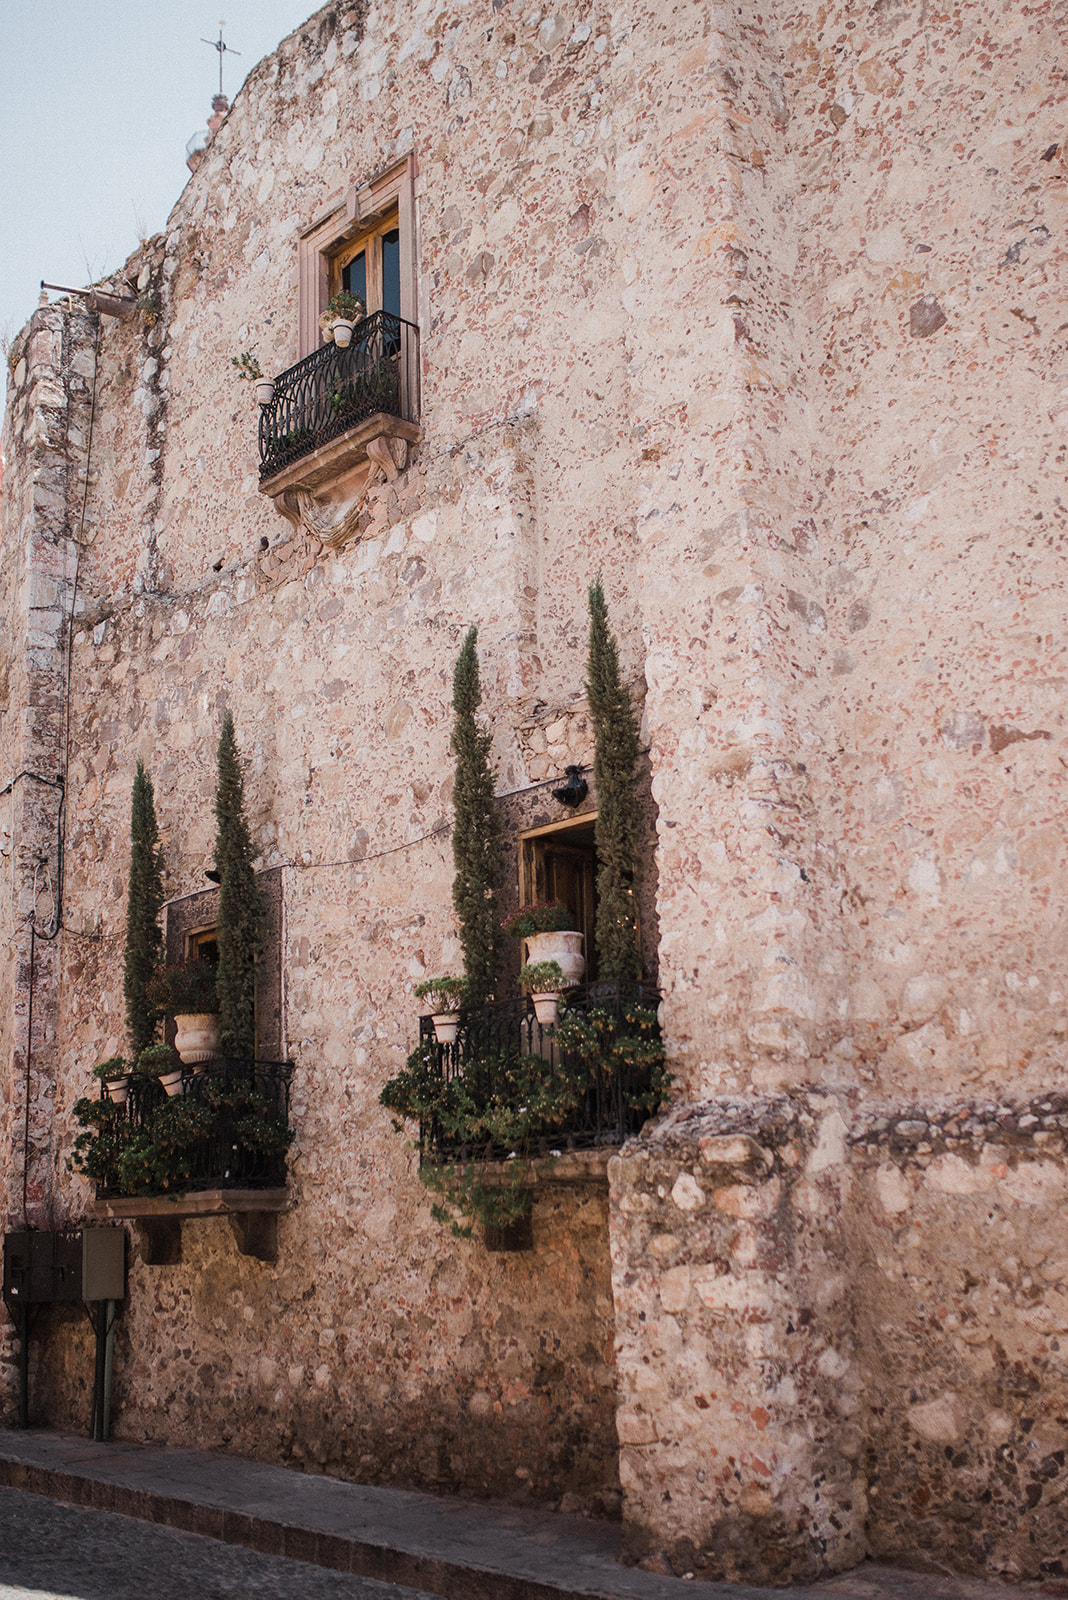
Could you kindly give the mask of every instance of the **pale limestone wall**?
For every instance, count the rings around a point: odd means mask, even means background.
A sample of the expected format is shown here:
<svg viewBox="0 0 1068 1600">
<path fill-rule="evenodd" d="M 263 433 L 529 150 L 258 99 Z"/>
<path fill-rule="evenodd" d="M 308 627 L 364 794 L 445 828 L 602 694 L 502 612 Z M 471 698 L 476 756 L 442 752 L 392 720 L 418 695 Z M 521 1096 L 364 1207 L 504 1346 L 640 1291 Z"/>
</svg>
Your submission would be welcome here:
<svg viewBox="0 0 1068 1600">
<path fill-rule="evenodd" d="M 811 425 L 824 440 L 809 505 L 825 583 L 811 595 L 827 612 L 821 681 L 829 701 L 816 768 L 823 854 L 804 865 L 836 882 L 842 955 L 828 989 L 825 1032 L 837 1073 L 888 1094 L 1026 1089 L 1061 1080 L 1065 1064 L 1064 956 L 1058 888 L 1063 866 L 1063 590 L 1062 586 L 1064 357 L 1060 324 L 1068 201 L 1063 140 L 1063 7 L 978 4 L 956 12 L 883 5 L 860 17 L 849 7 L 824 8 L 818 30 L 800 9 L 789 17 L 791 103 L 806 236 L 796 297 L 811 330 L 809 355 L 823 382 L 810 388 Z"/>
<path fill-rule="evenodd" d="M 963 1496 L 922 1460 L 894 1478 L 909 1358 L 925 1362 L 928 1331 L 876 1311 L 880 1272 L 919 1274 L 915 1243 L 869 1200 L 868 1153 L 846 1153 L 871 1098 L 895 1129 L 913 1098 L 1045 1089 L 1064 1072 L 1061 623 L 1058 290 L 1064 247 L 1063 95 L 1054 80 L 1060 10 L 980 3 L 951 14 L 909 7 L 603 11 L 329 5 L 255 71 L 161 234 L 123 269 L 156 313 L 101 325 L 93 456 L 72 654 L 65 929 L 51 994 L 59 1040 L 30 1104 L 45 1220 L 78 1219 L 89 1194 L 62 1170 L 88 1068 L 122 1041 L 121 946 L 130 781 L 138 754 L 154 774 L 172 895 L 201 889 L 212 848 L 213 749 L 223 708 L 235 713 L 262 865 L 283 869 L 285 1037 L 294 1062 L 294 1210 L 284 1221 L 277 1267 L 239 1258 L 222 1223 L 189 1225 L 180 1267 L 135 1265 L 121 1359 L 119 1431 L 245 1448 L 346 1472 L 480 1490 L 502 1480 L 605 1510 L 616 1488 L 616 1372 L 627 1541 L 632 1557 L 772 1580 L 850 1564 L 868 1539 L 892 1552 L 919 1473 L 933 1549 Z M 611 1195 L 612 1285 L 603 1193 L 562 1191 L 536 1207 L 534 1257 L 491 1257 L 440 1232 L 376 1095 L 414 1042 L 414 982 L 458 959 L 450 902 L 448 706 L 452 665 L 465 627 L 476 621 L 499 789 L 512 791 L 588 759 L 585 587 L 599 570 L 642 715 L 658 814 L 659 965 L 677 1117 L 618 1164 Z M 424 440 L 398 482 L 373 489 L 356 542 L 319 555 L 256 493 L 255 409 L 229 358 L 252 344 L 269 372 L 296 359 L 296 238 L 329 204 L 410 151 L 415 157 Z M 36 315 L 12 389 L 1 562 L 10 640 L 1 748 L 9 773 L 59 745 L 63 597 L 40 644 L 34 585 L 69 579 L 84 434 L 89 327 L 57 307 Z M 43 800 L 26 822 L 9 905 L 0 1135 L 21 1173 L 18 1026 L 26 1024 L 25 915 Z M 1048 1573 L 1063 1530 L 1045 1489 L 1035 1544 L 1022 1554 L 1007 1510 L 951 1542 L 959 1562 Z M 986 1281 L 1001 1249 L 974 1212 L 930 1197 L 924 1215 L 948 1261 L 958 1223 Z M 59 1421 L 76 1413 L 79 1337 L 56 1324 L 50 1359 Z M 698 1135 L 761 1138 L 767 1107 L 791 1130 L 752 1162 L 705 1158 Z M 888 1419 L 853 1403 L 888 1349 Z M 1036 1219 L 1054 1215 L 1064 1169 L 1046 1160 Z M 965 1381 L 941 1353 L 932 1403 Z M 1051 1407 L 1061 1384 L 1050 1342 L 1039 1360 Z M 999 1403 L 1018 1437 L 1031 1399 Z M 865 1522 L 862 1472 L 884 1484 Z M 973 1485 L 1002 1470 L 980 1451 Z"/>
</svg>

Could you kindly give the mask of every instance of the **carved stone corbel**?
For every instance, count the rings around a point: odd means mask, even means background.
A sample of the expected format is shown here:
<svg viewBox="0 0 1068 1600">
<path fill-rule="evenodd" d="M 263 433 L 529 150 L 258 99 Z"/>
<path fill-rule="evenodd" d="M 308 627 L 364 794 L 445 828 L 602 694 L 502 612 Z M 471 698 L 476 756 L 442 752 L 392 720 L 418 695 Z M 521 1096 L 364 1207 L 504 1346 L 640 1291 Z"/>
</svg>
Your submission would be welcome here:
<svg viewBox="0 0 1068 1600">
<path fill-rule="evenodd" d="M 302 532 L 321 547 L 338 550 L 355 537 L 370 487 L 382 478 L 393 482 L 407 464 L 408 443 L 404 438 L 382 435 L 366 442 L 367 463 L 365 473 L 354 497 L 338 501 L 324 501 L 317 499 L 310 489 L 298 485 L 284 490 L 275 496 L 275 506 L 298 532 Z"/>
</svg>

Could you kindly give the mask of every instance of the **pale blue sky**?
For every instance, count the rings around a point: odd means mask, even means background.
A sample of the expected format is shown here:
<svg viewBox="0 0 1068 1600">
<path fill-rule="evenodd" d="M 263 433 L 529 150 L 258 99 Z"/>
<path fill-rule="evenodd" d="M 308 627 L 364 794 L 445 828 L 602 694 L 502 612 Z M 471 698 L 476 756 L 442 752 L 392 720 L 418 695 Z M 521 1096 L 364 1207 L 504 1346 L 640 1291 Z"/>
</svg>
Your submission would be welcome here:
<svg viewBox="0 0 1068 1600">
<path fill-rule="evenodd" d="M 241 56 L 225 55 L 224 88 L 232 100 L 247 72 L 317 9 L 322 0 L 0 0 L 0 53 L 5 83 L 0 102 L 0 333 L 15 335 L 36 308 L 41 279 L 78 287 L 119 266 L 138 243 L 139 234 L 161 230 L 189 175 L 185 163 L 185 142 L 206 123 L 218 79 L 218 54 L 200 39 L 217 40 L 220 19 L 225 19 L 224 39 Z"/>
</svg>

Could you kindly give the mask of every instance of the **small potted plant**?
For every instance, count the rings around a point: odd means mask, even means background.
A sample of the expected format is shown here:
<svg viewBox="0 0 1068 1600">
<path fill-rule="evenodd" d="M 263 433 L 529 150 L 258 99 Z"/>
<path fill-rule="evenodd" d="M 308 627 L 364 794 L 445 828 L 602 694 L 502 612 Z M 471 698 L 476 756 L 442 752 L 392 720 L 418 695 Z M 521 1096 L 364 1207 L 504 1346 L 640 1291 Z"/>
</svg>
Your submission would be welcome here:
<svg viewBox="0 0 1068 1600">
<path fill-rule="evenodd" d="M 348 291 L 342 290 L 333 296 L 319 319 L 319 323 L 327 342 L 333 341 L 340 349 L 348 348 L 351 343 L 354 325 L 364 317 L 364 308 L 362 302 Z"/>
<path fill-rule="evenodd" d="M 424 980 L 417 985 L 415 991 L 416 999 L 427 1000 L 433 1024 L 436 1038 L 439 1043 L 453 1043 L 459 1031 L 460 1009 L 465 1002 L 467 986 L 465 979 L 445 975 Z"/>
<path fill-rule="evenodd" d="M 157 1077 L 167 1096 L 174 1097 L 182 1094 L 184 1085 L 181 1059 L 173 1046 L 157 1042 L 143 1050 L 137 1059 L 136 1069 L 139 1074 L 148 1077 Z"/>
<path fill-rule="evenodd" d="M 147 987 L 148 1002 L 158 1011 L 173 1016 L 177 1029 L 175 1046 L 184 1064 L 193 1065 L 213 1059 L 216 1050 L 218 1030 L 218 1008 L 215 983 L 216 968 L 207 961 L 198 960 L 165 970 L 154 978 Z"/>
<path fill-rule="evenodd" d="M 240 379 L 254 383 L 257 403 L 262 407 L 271 404 L 274 396 L 274 381 L 265 378 L 255 353 L 246 349 L 239 356 L 231 357 L 231 363 L 237 371 Z"/>
<path fill-rule="evenodd" d="M 558 961 L 552 959 L 547 961 L 529 962 L 522 967 L 519 974 L 519 985 L 530 993 L 537 1020 L 542 1026 L 552 1026 L 557 1022 L 560 993 L 570 985 Z"/>
<path fill-rule="evenodd" d="M 102 1084 L 105 1097 L 114 1104 L 123 1104 L 127 1101 L 129 1088 L 130 1071 L 122 1056 L 114 1056 L 98 1064 L 94 1069 L 94 1074 Z"/>
<path fill-rule="evenodd" d="M 546 902 L 535 902 L 521 907 L 502 922 L 504 933 L 525 940 L 525 960 L 531 964 L 555 961 L 559 964 L 569 985 L 580 982 L 586 967 L 582 951 L 583 935 L 576 930 L 571 912 L 563 902 L 554 900 Z"/>
</svg>

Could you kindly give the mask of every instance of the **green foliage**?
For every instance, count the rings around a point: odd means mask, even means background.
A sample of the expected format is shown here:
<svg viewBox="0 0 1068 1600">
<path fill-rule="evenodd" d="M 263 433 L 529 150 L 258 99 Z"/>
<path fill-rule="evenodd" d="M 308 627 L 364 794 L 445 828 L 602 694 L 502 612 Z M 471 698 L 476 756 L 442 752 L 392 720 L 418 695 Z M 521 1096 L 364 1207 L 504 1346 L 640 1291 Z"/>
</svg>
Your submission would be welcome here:
<svg viewBox="0 0 1068 1600">
<path fill-rule="evenodd" d="M 606 1008 L 566 1015 L 555 1030 L 553 1060 L 506 1050 L 487 1052 L 464 1063 L 460 1072 L 446 1079 L 436 1047 L 424 1041 L 409 1055 L 404 1069 L 384 1086 L 379 1101 L 394 1114 L 394 1128 L 402 1132 L 402 1121 L 419 1121 L 423 1143 L 420 1176 L 424 1185 L 441 1197 L 432 1214 L 460 1236 L 470 1236 L 470 1225 L 460 1217 L 502 1226 L 528 1209 L 531 1162 L 540 1143 L 564 1135 L 582 1113 L 584 1099 L 594 1085 L 621 1082 L 625 1109 L 649 1114 L 657 1109 L 670 1083 L 655 1010 L 629 1003 L 618 1015 Z M 436 1154 L 442 1146 L 451 1153 L 445 1162 Z M 491 1175 L 485 1162 L 495 1163 Z"/>
<path fill-rule="evenodd" d="M 210 1014 L 217 1011 L 216 970 L 211 963 L 201 959 L 170 968 L 156 974 L 148 986 L 148 996 L 156 1012 L 172 1016 L 187 1014 Z"/>
<path fill-rule="evenodd" d="M 205 1104 L 183 1096 L 168 1099 L 157 1108 L 144 1128 L 133 1130 L 118 1161 L 118 1187 L 127 1195 L 183 1194 L 194 1175 L 198 1149 L 211 1134 L 213 1121 L 210 1108 Z"/>
<path fill-rule="evenodd" d="M 398 1117 L 433 1124 L 449 1146 L 462 1146 L 463 1154 L 443 1164 L 424 1159 L 419 1172 L 424 1185 L 441 1196 L 443 1203 L 431 1207 L 436 1220 L 449 1223 L 457 1237 L 471 1237 L 471 1224 L 459 1222 L 462 1216 L 500 1227 L 524 1214 L 529 1207 L 529 1161 L 532 1142 L 564 1125 L 577 1110 L 585 1086 L 540 1057 L 500 1050 L 465 1063 L 463 1073 L 446 1081 L 438 1071 L 435 1049 L 424 1043 L 409 1055 L 405 1069 L 383 1087 L 379 1100 Z M 490 1182 L 478 1162 L 492 1161 L 500 1150 L 507 1151 L 506 1171 L 496 1170 Z"/>
<path fill-rule="evenodd" d="M 568 907 L 558 900 L 547 902 L 535 902 L 521 907 L 502 922 L 502 929 L 507 936 L 527 938 L 544 932 L 575 931 L 574 919 Z"/>
<path fill-rule="evenodd" d="M 557 960 L 549 960 L 532 963 L 526 963 L 519 972 L 518 979 L 520 987 L 530 993 L 559 993 L 571 986 Z"/>
<path fill-rule="evenodd" d="M 70 1164 L 71 1170 L 81 1172 L 99 1186 L 110 1188 L 117 1184 L 120 1162 L 134 1131 L 127 1117 L 126 1107 L 107 1100 L 81 1098 L 74 1104 L 74 1114 L 83 1131 L 78 1134 Z"/>
<path fill-rule="evenodd" d="M 435 1013 L 457 1011 L 466 1004 L 467 984 L 466 979 L 445 975 L 424 980 L 417 984 L 414 992 L 417 999 L 427 999 Z"/>
<path fill-rule="evenodd" d="M 219 958 L 216 975 L 219 1016 L 219 1053 L 223 1056 L 253 1058 L 255 1053 L 255 962 L 263 943 L 264 901 L 253 870 L 255 855 L 245 811 L 243 780 L 231 713 L 225 712 L 218 748 L 218 780 L 215 800 L 216 832 L 215 863 L 220 879 L 218 933 Z"/>
<path fill-rule="evenodd" d="M 568 1012 L 556 1027 L 554 1044 L 569 1067 L 579 1078 L 589 1082 L 598 1071 L 609 1082 L 619 1080 L 624 1084 L 624 1103 L 628 1110 L 651 1114 L 659 1108 L 672 1080 L 655 1010 L 632 1003 L 624 1006 L 618 1015 L 606 1007 L 595 1007 L 587 1013 Z"/>
<path fill-rule="evenodd" d="M 133 785 L 131 807 L 131 850 L 127 902 L 123 987 L 128 1035 L 131 1052 L 135 1056 L 155 1039 L 160 1012 L 148 996 L 148 986 L 159 964 L 162 952 L 162 933 L 159 920 L 163 902 L 163 862 L 151 780 L 138 759 Z"/>
<path fill-rule="evenodd" d="M 635 788 L 635 766 L 640 750 L 638 726 L 630 698 L 620 679 L 616 641 L 608 626 L 607 609 L 599 578 L 588 590 L 590 622 L 587 694 L 595 737 L 594 772 L 598 809 L 595 827 L 598 899 L 595 932 L 599 977 L 604 982 L 628 982 L 640 977 L 641 963 L 637 917 L 637 898 L 641 820 Z"/>
<path fill-rule="evenodd" d="M 128 1118 L 127 1107 L 100 1100 L 80 1099 L 73 1109 L 82 1130 L 76 1140 L 70 1169 L 83 1173 L 101 1187 L 132 1196 L 168 1194 L 177 1197 L 187 1190 L 196 1173 L 198 1158 L 207 1142 L 218 1141 L 237 1151 L 253 1152 L 269 1158 L 282 1156 L 295 1135 L 258 1092 L 245 1083 L 220 1078 L 203 1082 L 196 1093 L 164 1100 L 153 1109 L 140 1128 Z"/>
<path fill-rule="evenodd" d="M 237 370 L 239 378 L 245 381 L 257 382 L 263 379 L 263 373 L 255 351 L 245 350 L 238 356 L 231 357 L 231 363 Z"/>
<path fill-rule="evenodd" d="M 453 850 L 454 863 L 453 902 L 460 924 L 460 938 L 471 1006 L 480 1006 L 492 996 L 500 968 L 502 936 L 496 904 L 504 872 L 499 820 L 495 800 L 493 779 L 489 766 L 490 734 L 479 729 L 476 716 L 482 697 L 476 648 L 477 628 L 471 627 L 466 636 L 454 670 L 452 750 L 455 756 Z"/>
<path fill-rule="evenodd" d="M 335 318 L 355 322 L 363 318 L 364 310 L 362 302 L 350 292 L 341 290 L 330 299 L 324 312 L 320 318 L 320 323 L 331 323 Z"/>
<path fill-rule="evenodd" d="M 94 1075 L 102 1082 L 118 1079 L 126 1075 L 129 1070 L 123 1057 L 119 1056 L 113 1056 L 100 1063 L 93 1069 Z"/>
<path fill-rule="evenodd" d="M 180 1070 L 183 1064 L 177 1052 L 170 1044 L 156 1043 L 146 1048 L 138 1057 L 135 1064 L 135 1071 L 144 1076 L 158 1077 Z"/>
</svg>

